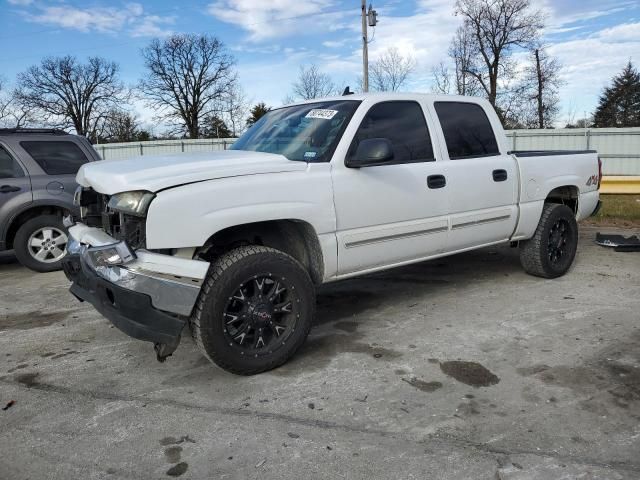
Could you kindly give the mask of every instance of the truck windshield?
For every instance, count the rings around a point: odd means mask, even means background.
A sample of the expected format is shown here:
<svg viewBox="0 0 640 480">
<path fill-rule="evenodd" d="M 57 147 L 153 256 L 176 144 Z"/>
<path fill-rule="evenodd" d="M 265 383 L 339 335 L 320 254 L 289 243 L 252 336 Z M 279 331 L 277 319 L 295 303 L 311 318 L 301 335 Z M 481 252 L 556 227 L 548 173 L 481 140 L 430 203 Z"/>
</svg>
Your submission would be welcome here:
<svg viewBox="0 0 640 480">
<path fill-rule="evenodd" d="M 231 149 L 236 150 L 244 150 L 280 154 L 293 161 L 322 162 L 329 161 L 339 139 L 360 102 L 352 100 L 342 100 L 340 101 L 329 101 L 290 106 L 270 111 L 262 117 L 234 143 Z"/>
</svg>

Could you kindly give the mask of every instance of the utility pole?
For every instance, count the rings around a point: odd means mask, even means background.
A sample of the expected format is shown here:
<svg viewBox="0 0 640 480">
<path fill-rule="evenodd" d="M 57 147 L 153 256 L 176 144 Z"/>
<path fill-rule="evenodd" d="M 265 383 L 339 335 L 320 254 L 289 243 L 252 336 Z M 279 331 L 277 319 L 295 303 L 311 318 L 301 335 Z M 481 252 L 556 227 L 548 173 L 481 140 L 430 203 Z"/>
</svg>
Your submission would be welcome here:
<svg viewBox="0 0 640 480">
<path fill-rule="evenodd" d="M 363 91 L 368 92 L 369 85 L 368 84 L 368 44 L 367 23 L 366 0 L 361 0 L 361 9 L 362 31 L 363 58 Z"/>
<path fill-rule="evenodd" d="M 538 121 L 539 127 L 540 129 L 544 128 L 544 115 L 543 92 L 543 77 L 538 49 L 535 49 L 536 70 L 537 76 L 537 99 Z"/>
<path fill-rule="evenodd" d="M 368 37 L 367 26 L 375 27 L 377 23 L 377 12 L 372 9 L 371 3 L 367 13 L 366 0 L 361 0 L 361 10 L 363 53 L 363 91 L 367 93 L 369 88 L 368 69 Z"/>
</svg>

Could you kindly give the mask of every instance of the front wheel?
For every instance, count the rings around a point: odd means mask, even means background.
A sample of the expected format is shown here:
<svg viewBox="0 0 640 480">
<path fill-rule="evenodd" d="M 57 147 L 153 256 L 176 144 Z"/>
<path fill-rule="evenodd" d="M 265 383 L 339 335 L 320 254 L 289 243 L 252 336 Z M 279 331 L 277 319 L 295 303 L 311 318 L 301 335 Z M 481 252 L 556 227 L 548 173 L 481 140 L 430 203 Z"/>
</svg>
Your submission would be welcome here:
<svg viewBox="0 0 640 480">
<path fill-rule="evenodd" d="M 257 374 L 280 366 L 295 354 L 306 338 L 311 327 L 315 308 L 315 293 L 314 286 L 305 268 L 291 256 L 272 248 L 260 246 L 243 246 L 230 251 L 212 263 L 190 321 L 192 335 L 199 348 L 207 358 L 229 372 L 245 375 Z"/>
<path fill-rule="evenodd" d="M 63 259 L 66 254 L 66 247 L 68 240 L 68 231 L 63 225 L 62 218 L 55 215 L 42 215 L 26 221 L 17 231 L 13 243 L 16 256 L 21 264 L 37 272 L 47 272 L 59 270 Z"/>
<path fill-rule="evenodd" d="M 520 259 L 523 267 L 527 273 L 544 278 L 555 278 L 565 274 L 571 266 L 576 253 L 578 240 L 578 228 L 574 213 L 570 208 L 564 205 L 547 203 L 544 206 L 540 221 L 533 237 L 529 240 L 520 243 Z"/>
</svg>

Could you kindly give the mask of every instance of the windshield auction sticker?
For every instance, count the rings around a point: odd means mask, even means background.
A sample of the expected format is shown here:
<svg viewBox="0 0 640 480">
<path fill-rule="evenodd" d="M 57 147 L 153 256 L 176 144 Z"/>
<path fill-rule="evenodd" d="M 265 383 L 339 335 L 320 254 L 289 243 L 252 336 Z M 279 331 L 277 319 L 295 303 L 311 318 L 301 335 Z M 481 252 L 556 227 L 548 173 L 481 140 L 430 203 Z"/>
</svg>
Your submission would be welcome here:
<svg viewBox="0 0 640 480">
<path fill-rule="evenodd" d="M 304 118 L 328 119 L 332 119 L 338 112 L 337 110 L 323 109 L 311 109 Z"/>
</svg>

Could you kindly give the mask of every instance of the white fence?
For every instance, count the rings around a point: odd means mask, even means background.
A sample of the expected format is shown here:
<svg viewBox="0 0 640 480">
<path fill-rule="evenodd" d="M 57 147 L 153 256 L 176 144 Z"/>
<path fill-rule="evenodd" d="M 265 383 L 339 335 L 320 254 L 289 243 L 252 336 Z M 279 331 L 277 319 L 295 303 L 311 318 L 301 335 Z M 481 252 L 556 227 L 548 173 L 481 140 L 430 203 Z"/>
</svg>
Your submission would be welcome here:
<svg viewBox="0 0 640 480">
<path fill-rule="evenodd" d="M 603 162 L 603 175 L 640 175 L 640 128 L 595 128 L 593 129 L 553 129 L 531 130 L 512 130 L 506 132 L 512 150 L 596 150 Z"/>
<path fill-rule="evenodd" d="M 597 150 L 603 161 L 603 174 L 608 175 L 640 175 L 640 128 L 607 128 L 603 129 L 555 129 L 533 130 L 512 130 L 506 132 L 512 150 L 577 150 L 588 149 Z M 226 150 L 236 139 L 228 139 L 193 139 L 104 144 L 94 146 L 103 159 L 120 159 L 143 155 L 153 155 L 188 152 Z"/>
<path fill-rule="evenodd" d="M 114 143 L 93 145 L 103 160 L 123 159 L 137 156 L 148 155 L 158 155 L 193 152 L 225 150 L 235 141 L 235 137 L 226 139 L 200 139 L 166 140 L 123 143 Z"/>
</svg>

